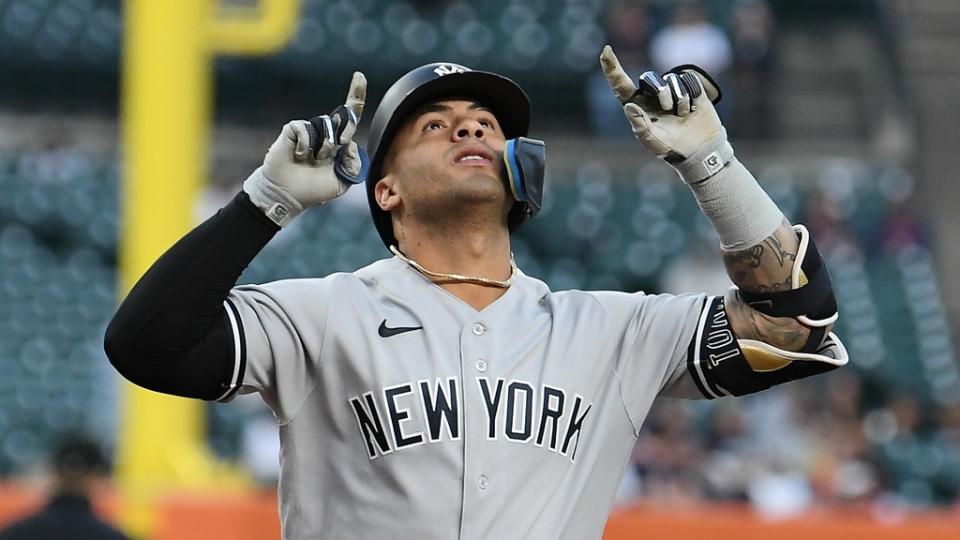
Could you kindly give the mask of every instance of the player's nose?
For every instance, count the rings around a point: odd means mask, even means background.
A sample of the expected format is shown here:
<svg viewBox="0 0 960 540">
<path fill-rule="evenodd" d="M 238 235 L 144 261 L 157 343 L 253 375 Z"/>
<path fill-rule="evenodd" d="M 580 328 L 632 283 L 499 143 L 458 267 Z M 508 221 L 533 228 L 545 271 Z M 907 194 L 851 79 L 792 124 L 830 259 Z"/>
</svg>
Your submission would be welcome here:
<svg viewBox="0 0 960 540">
<path fill-rule="evenodd" d="M 482 140 L 485 136 L 486 132 L 484 127 L 478 120 L 470 118 L 464 118 L 459 121 L 453 133 L 454 141 L 458 142 L 466 138 L 471 137 Z"/>
</svg>

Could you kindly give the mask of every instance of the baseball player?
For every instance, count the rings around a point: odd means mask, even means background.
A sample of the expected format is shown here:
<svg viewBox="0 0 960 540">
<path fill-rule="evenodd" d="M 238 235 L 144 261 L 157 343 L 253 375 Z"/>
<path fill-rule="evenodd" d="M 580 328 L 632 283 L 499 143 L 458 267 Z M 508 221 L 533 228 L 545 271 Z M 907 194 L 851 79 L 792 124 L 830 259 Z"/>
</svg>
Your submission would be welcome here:
<svg viewBox="0 0 960 540">
<path fill-rule="evenodd" d="M 238 393 L 258 392 L 275 414 L 281 436 L 280 514 L 284 538 L 563 539 L 599 538 L 644 418 L 656 397 L 707 398 L 746 394 L 843 366 L 848 356 L 831 330 L 837 311 L 829 277 L 807 229 L 789 222 L 735 156 L 713 107 L 721 89 L 696 66 L 683 66 L 664 74 L 646 72 L 634 83 L 607 46 L 600 63 L 639 143 L 674 167 L 717 230 L 734 289 L 722 297 L 614 292 L 554 291 L 516 267 L 510 253 L 510 232 L 538 213 L 543 186 L 544 144 L 528 138 L 529 106 L 526 94 L 510 79 L 450 63 L 428 64 L 406 74 L 388 90 L 373 117 L 366 152 L 351 140 L 364 107 L 366 80 L 355 72 L 345 105 L 329 115 L 288 123 L 235 199 L 165 252 L 130 292 L 108 327 L 104 347 L 115 368 L 134 383 L 159 392 L 225 402 Z M 236 287 L 241 272 L 278 231 L 306 209 L 337 197 L 364 179 L 374 224 L 392 256 L 351 273 Z"/>
</svg>

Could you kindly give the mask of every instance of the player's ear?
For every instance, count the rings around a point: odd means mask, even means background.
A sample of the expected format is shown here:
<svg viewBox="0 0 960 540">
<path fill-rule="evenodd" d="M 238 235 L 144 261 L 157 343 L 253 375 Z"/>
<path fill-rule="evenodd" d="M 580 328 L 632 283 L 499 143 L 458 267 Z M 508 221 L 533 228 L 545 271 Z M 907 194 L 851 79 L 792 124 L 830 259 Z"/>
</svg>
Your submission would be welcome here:
<svg viewBox="0 0 960 540">
<path fill-rule="evenodd" d="M 375 200 L 381 209 L 388 212 L 397 207 L 401 201 L 399 193 L 397 189 L 395 176 L 388 174 L 375 184 L 374 192 Z"/>
</svg>

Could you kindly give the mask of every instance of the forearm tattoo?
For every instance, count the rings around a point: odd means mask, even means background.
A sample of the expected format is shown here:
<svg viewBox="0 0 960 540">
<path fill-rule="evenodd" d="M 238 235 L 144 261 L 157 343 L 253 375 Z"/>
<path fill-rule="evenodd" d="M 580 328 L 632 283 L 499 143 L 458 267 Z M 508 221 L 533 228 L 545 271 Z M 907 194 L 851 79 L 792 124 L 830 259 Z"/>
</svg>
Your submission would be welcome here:
<svg viewBox="0 0 960 540">
<path fill-rule="evenodd" d="M 783 224 L 770 236 L 760 243 L 745 250 L 724 253 L 723 258 L 729 277 L 742 290 L 759 293 L 784 291 L 792 289 L 792 272 L 799 248 L 799 241 L 789 222 L 784 220 Z M 808 338 L 809 330 L 793 318 L 777 318 L 764 315 L 741 302 L 732 291 L 727 297 L 726 306 L 733 327 L 739 338 L 759 340 L 787 350 L 800 350 Z"/>
<path fill-rule="evenodd" d="M 778 318 L 770 317 L 748 306 L 737 297 L 735 291 L 731 290 L 726 294 L 725 301 L 726 311 L 732 327 L 738 338 L 758 340 L 786 350 L 796 351 L 801 350 L 806 343 L 809 335 L 809 330 L 793 318 Z"/>
<path fill-rule="evenodd" d="M 729 276 L 738 287 L 749 292 L 774 292 L 791 289 L 791 275 L 799 247 L 798 238 L 788 222 L 784 220 L 783 224 L 770 236 L 760 243 L 745 250 L 723 253 L 723 259 Z"/>
</svg>

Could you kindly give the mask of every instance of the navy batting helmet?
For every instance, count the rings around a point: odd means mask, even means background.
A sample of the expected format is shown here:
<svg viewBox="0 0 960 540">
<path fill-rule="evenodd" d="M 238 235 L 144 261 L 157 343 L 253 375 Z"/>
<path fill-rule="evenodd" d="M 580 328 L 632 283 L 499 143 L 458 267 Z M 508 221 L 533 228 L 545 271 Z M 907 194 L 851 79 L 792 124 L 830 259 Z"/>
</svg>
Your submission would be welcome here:
<svg viewBox="0 0 960 540">
<path fill-rule="evenodd" d="M 518 85 L 508 78 L 492 73 L 472 70 L 462 65 L 442 62 L 424 65 L 405 74 L 388 89 L 374 114 L 366 145 L 371 159 L 366 181 L 368 200 L 374 223 L 381 238 L 387 247 L 398 244 L 393 233 L 390 213 L 380 208 L 375 199 L 374 188 L 383 175 L 383 163 L 392 139 L 407 117 L 419 107 L 432 101 L 455 98 L 476 100 L 493 111 L 507 139 L 521 138 L 528 133 L 530 118 L 530 108 L 528 96 Z M 539 208 L 539 199 L 533 212 L 528 203 L 518 199 L 507 218 L 511 232 Z M 532 141 L 540 145 L 539 182 L 537 190 L 542 186 L 542 143 Z M 529 175 L 534 176 L 538 173 L 535 166 L 529 168 L 535 171 Z M 522 139 L 529 147 L 530 140 Z M 511 155 L 514 146 L 509 146 Z M 513 182 L 513 173 L 508 169 Z M 511 184 L 516 196 L 516 188 Z"/>
</svg>

